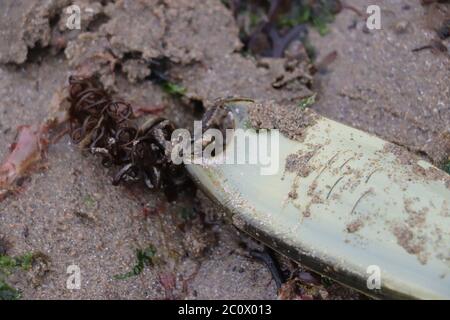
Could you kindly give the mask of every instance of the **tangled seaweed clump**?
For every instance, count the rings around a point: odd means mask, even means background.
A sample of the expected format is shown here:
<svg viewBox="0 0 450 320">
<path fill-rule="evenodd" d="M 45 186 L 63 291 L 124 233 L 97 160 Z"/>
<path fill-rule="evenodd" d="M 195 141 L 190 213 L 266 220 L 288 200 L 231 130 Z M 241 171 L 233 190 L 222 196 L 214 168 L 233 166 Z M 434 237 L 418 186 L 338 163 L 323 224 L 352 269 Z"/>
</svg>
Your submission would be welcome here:
<svg viewBox="0 0 450 320">
<path fill-rule="evenodd" d="M 183 166 L 174 164 L 171 160 L 171 135 L 175 128 L 169 120 L 162 118 L 152 118 L 140 126 L 136 126 L 132 106 L 123 100 L 115 100 L 95 77 L 83 78 L 71 76 L 69 80 L 69 95 L 70 105 L 69 114 L 71 139 L 83 148 L 102 157 L 102 165 L 109 168 L 115 166 L 120 168 L 114 174 L 113 182 L 114 186 L 126 181 L 143 181 L 149 189 L 162 189 L 169 200 L 174 200 L 179 192 L 192 186 Z"/>
</svg>

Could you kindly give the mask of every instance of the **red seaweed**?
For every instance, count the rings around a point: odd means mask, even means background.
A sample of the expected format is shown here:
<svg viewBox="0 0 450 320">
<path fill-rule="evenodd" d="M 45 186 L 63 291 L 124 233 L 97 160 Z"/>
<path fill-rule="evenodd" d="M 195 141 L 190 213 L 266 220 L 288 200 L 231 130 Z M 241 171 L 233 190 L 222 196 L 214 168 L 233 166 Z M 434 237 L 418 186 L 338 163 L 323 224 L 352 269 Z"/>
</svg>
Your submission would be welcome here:
<svg viewBox="0 0 450 320">
<path fill-rule="evenodd" d="M 48 146 L 48 141 L 46 137 L 48 127 L 44 125 L 26 125 L 19 127 L 15 142 L 10 146 L 10 153 L 6 158 L 0 168 L 0 200 L 4 199 L 7 193 L 15 190 L 15 183 L 40 161 L 43 159 L 43 156 Z"/>
</svg>

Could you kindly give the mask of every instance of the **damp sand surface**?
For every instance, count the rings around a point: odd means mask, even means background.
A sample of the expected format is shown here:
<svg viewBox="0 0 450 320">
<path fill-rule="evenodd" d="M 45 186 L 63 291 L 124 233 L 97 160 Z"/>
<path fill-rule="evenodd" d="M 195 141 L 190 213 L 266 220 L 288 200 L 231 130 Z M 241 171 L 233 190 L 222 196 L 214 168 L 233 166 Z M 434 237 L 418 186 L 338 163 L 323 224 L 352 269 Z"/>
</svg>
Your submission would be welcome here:
<svg viewBox="0 0 450 320">
<path fill-rule="evenodd" d="M 194 198 L 182 196 L 174 203 L 167 203 L 162 194 L 147 191 L 139 186 L 111 186 L 111 172 L 101 166 L 95 157 L 85 155 L 65 137 L 48 149 L 44 164 L 22 180 L 20 190 L 0 203 L 0 236 L 8 242 L 6 254 L 14 256 L 29 252 L 41 252 L 50 262 L 31 273 L 13 275 L 8 282 L 21 291 L 24 299 L 155 299 L 172 298 L 275 299 L 278 293 L 269 271 L 242 249 L 242 236 L 224 220 L 223 213 L 199 192 Z M 48 116 L 53 94 L 65 84 L 69 74 L 96 71 L 105 85 L 136 104 L 144 106 L 164 106 L 163 116 L 169 117 L 179 126 L 188 126 L 195 117 L 195 105 L 207 107 L 218 97 L 241 96 L 273 101 L 283 106 L 278 116 L 267 109 L 263 111 L 260 125 L 280 128 L 288 137 L 301 138 L 302 129 L 315 119 L 296 109 L 299 101 L 313 92 L 305 86 L 300 72 L 298 79 L 281 88 L 274 85 L 285 71 L 285 59 L 262 61 L 240 54 L 239 31 L 231 14 L 219 1 L 212 1 L 200 7 L 189 1 L 150 1 L 147 7 L 136 1 L 99 2 L 79 0 L 80 6 L 94 8 L 93 13 L 84 17 L 81 31 L 67 31 L 61 18 L 54 14 L 66 4 L 54 1 L 5 1 L 9 16 L 0 16 L 0 25 L 6 30 L 0 43 L 0 126 L 3 138 L 0 142 L 0 157 L 5 157 L 20 125 L 40 122 Z M 434 142 L 449 125 L 449 58 L 428 52 L 412 54 L 410 48 L 427 43 L 434 35 L 425 23 L 426 9 L 406 1 L 380 1 L 394 21 L 409 21 L 406 32 L 399 34 L 389 26 L 379 32 L 365 33 L 360 22 L 350 29 L 356 16 L 345 10 L 331 26 L 331 32 L 323 38 L 311 31 L 311 40 L 318 49 L 319 58 L 334 50 L 338 50 L 338 59 L 320 79 L 318 101 L 313 107 L 315 112 L 378 135 L 385 139 L 432 153 L 443 154 L 442 144 Z M 149 80 L 153 71 L 148 62 L 162 56 L 174 64 L 170 71 L 171 77 L 186 90 L 184 99 L 173 97 Z M 136 250 L 150 246 L 157 248 L 153 267 L 146 267 L 140 275 L 119 281 L 113 276 L 128 272 L 136 262 Z M 81 268 L 82 284 L 80 291 L 66 289 L 67 267 L 75 263 Z M 327 298 L 360 297 L 339 287 Z M 363 8 L 367 1 L 357 0 L 354 5 Z M 144 27 L 142 21 L 151 25 L 150 32 Z"/>
</svg>

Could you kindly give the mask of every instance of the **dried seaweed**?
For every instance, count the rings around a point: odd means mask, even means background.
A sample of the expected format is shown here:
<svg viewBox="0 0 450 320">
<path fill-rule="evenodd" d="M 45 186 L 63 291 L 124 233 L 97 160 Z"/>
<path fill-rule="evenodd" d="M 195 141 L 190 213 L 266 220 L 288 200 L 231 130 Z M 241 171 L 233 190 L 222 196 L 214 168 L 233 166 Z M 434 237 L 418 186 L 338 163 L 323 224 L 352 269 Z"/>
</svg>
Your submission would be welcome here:
<svg viewBox="0 0 450 320">
<path fill-rule="evenodd" d="M 123 100 L 116 100 L 105 90 L 100 82 L 95 77 L 81 78 L 71 76 L 69 80 L 70 106 L 69 114 L 70 124 L 70 134 L 73 141 L 89 151 L 102 157 L 102 165 L 106 167 L 120 167 L 114 174 L 113 184 L 117 185 L 123 181 L 142 181 L 150 189 L 162 189 L 169 200 L 174 200 L 180 191 L 192 185 L 183 166 L 173 164 L 170 157 L 171 151 L 171 135 L 175 128 L 169 120 L 162 118 L 153 118 L 138 127 L 136 126 L 131 105 Z"/>
</svg>

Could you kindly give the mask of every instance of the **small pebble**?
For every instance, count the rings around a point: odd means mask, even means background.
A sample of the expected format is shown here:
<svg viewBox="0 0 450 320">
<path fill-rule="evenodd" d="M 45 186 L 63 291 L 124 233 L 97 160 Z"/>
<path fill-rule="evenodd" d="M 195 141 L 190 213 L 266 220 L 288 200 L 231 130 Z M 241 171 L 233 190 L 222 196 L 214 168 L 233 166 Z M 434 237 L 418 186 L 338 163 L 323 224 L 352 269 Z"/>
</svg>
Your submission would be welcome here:
<svg viewBox="0 0 450 320">
<path fill-rule="evenodd" d="M 394 28 L 395 32 L 398 34 L 403 34 L 407 32 L 410 24 L 409 23 L 408 21 L 401 21 L 397 22 Z"/>
</svg>

